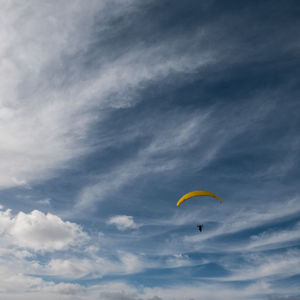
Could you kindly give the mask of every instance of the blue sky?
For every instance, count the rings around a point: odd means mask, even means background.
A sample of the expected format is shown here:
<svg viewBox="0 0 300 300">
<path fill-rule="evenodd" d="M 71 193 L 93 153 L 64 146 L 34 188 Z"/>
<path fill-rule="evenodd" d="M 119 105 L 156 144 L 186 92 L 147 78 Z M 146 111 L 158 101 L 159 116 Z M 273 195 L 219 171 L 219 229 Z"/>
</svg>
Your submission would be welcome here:
<svg viewBox="0 0 300 300">
<path fill-rule="evenodd" d="M 300 6 L 298 1 L 173 1 L 83 0 L 46 2 L 33 0 L 24 2 L 10 0 L 1 2 L 0 53 L 1 57 L 0 86 L 0 299 L 148 300 L 249 299 L 300 300 L 300 197 L 299 193 L 300 69 Z M 178 208 L 176 204 L 181 195 L 194 190 L 213 191 L 223 199 L 221 206 L 215 198 L 195 198 L 185 202 Z M 198 223 L 205 224 L 202 234 L 197 229 Z"/>
</svg>

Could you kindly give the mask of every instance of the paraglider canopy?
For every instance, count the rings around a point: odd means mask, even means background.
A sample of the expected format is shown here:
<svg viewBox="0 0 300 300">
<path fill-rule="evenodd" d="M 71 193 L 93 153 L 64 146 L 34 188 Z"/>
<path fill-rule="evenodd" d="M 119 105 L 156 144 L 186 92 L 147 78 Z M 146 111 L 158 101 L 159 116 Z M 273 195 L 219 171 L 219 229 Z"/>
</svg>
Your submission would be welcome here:
<svg viewBox="0 0 300 300">
<path fill-rule="evenodd" d="M 222 203 L 222 200 L 215 194 L 211 192 L 207 191 L 192 191 L 194 192 L 190 192 L 181 197 L 177 203 L 177 206 L 180 206 L 181 203 L 186 200 L 193 197 L 200 196 L 208 196 L 213 197 L 219 200 L 220 203 Z"/>
</svg>

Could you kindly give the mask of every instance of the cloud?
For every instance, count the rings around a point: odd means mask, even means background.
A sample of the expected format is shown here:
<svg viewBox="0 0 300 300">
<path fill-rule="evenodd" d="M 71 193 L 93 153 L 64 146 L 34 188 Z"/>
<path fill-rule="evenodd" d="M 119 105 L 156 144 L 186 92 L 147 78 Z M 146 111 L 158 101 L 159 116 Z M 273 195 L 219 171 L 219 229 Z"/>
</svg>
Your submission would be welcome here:
<svg viewBox="0 0 300 300">
<path fill-rule="evenodd" d="M 136 229 L 141 225 L 136 224 L 134 221 L 132 216 L 122 215 L 117 215 L 119 216 L 114 216 L 110 218 L 107 222 L 107 224 L 114 225 L 119 229 L 117 230 L 123 231 L 127 229 Z"/>
<path fill-rule="evenodd" d="M 180 254 L 177 254 L 173 255 L 166 260 L 166 267 L 172 268 L 176 268 L 186 266 L 191 266 L 192 264 L 192 262 L 187 255 Z"/>
<path fill-rule="evenodd" d="M 124 300 L 138 300 L 142 299 L 138 294 L 136 289 L 133 287 L 125 283 L 121 282 L 113 282 L 115 283 L 110 283 L 95 285 L 93 291 L 90 296 L 94 295 L 94 297 L 98 294 L 100 299 L 109 300 L 121 299 Z"/>
<path fill-rule="evenodd" d="M 136 96 L 148 83 L 181 73 L 188 73 L 211 61 L 210 55 L 196 51 L 182 55 L 176 52 L 169 53 L 169 43 L 161 41 L 160 45 L 149 47 L 134 44 L 130 50 L 114 58 L 109 51 L 102 53 L 96 68 L 86 68 L 86 62 L 90 49 L 99 37 L 95 36 L 95 18 L 102 20 L 98 25 L 99 32 L 107 39 L 110 17 L 115 18 L 120 14 L 125 13 L 136 6 L 117 1 L 112 4 L 107 1 L 92 1 L 88 7 L 81 1 L 74 1 L 66 7 L 64 3 L 35 6 L 34 12 L 31 8 L 35 2 L 33 0 L 17 6 L 18 10 L 12 5 L 6 5 L 1 12 L 3 38 L 1 42 L 0 54 L 2 58 L 0 77 L 1 81 L 0 108 L 0 133 L 2 142 L 0 150 L 0 163 L 2 171 L 0 175 L 0 189 L 21 186 L 29 187 L 33 183 L 42 181 L 55 176 L 58 171 L 69 166 L 70 161 L 94 150 L 92 142 L 87 142 L 91 126 L 105 118 L 111 110 L 133 106 L 137 101 Z M 184 41 L 176 41 L 173 47 L 180 47 Z M 108 146 L 100 140 L 98 144 L 99 148 Z M 116 9 L 107 9 L 111 5 L 117 5 Z"/>
<path fill-rule="evenodd" d="M 123 268 L 123 269 L 126 274 L 137 273 L 143 270 L 146 266 L 145 262 L 142 261 L 140 257 L 136 255 L 131 253 L 128 253 L 121 251 L 119 253 L 119 258 L 122 264 Z"/>
<path fill-rule="evenodd" d="M 41 284 L 42 280 L 40 278 L 36 278 L 31 276 L 27 276 L 23 274 L 15 272 L 15 270 L 10 268 L 6 266 L 4 261 L 1 261 L 0 276 L 0 291 L 3 292 L 14 291 L 17 285 L 20 289 L 23 289 L 27 288 L 40 284 Z"/>
<path fill-rule="evenodd" d="M 101 299 L 108 300 L 141 300 L 141 298 L 135 293 L 127 293 L 123 291 L 121 292 L 103 292 L 99 295 L 101 295 Z"/>
<path fill-rule="evenodd" d="M 82 278 L 86 276 L 94 273 L 99 266 L 99 262 L 97 265 L 97 262 L 93 261 L 92 260 L 83 258 L 84 259 L 71 258 L 73 259 L 52 259 L 46 267 L 45 272 L 53 276 L 58 276 L 62 278 L 71 278 L 73 279 Z M 99 271 L 100 272 L 104 270 Z"/>
<path fill-rule="evenodd" d="M 270 296 L 266 299 L 271 300 L 300 300 L 300 296 L 285 296 L 287 297 L 279 296 Z"/>
<path fill-rule="evenodd" d="M 41 299 L 41 297 L 44 299 L 52 299 L 56 296 L 62 299 L 79 299 L 78 296 L 83 295 L 85 291 L 85 287 L 78 284 L 68 283 L 55 283 L 52 281 L 46 281 L 40 278 L 26 274 L 17 273 L 11 269 L 6 269 L 2 263 L 2 267 L 0 271 L 0 290 L 2 299 L 25 299 Z"/>
<path fill-rule="evenodd" d="M 80 140 L 89 122 L 85 116 L 79 117 L 77 108 L 73 108 L 67 103 L 68 93 L 65 88 L 59 84 L 55 87 L 56 83 L 63 79 L 63 65 L 62 58 L 80 51 L 86 42 L 87 32 L 91 25 L 91 17 L 98 10 L 94 0 L 88 8 L 76 1 L 66 7 L 62 2 L 48 5 L 38 5 L 33 9 L 35 1 L 18 4 L 13 1 L 9 4 L 4 5 L 1 14 L 1 46 L 0 51 L 1 59 L 0 128 L 0 133 L 2 142 L 0 150 L 0 162 L 2 171 L 0 177 L 0 188 L 10 187 L 29 184 L 34 180 L 44 179 L 53 175 L 53 170 L 64 166 L 67 161 L 81 154 L 86 150 Z M 70 124 L 71 118 L 73 125 Z"/>
<path fill-rule="evenodd" d="M 251 240 L 249 244 L 246 248 L 245 250 L 255 249 L 264 250 L 269 249 L 273 249 L 277 247 L 287 246 L 290 242 L 295 244 L 299 243 L 300 237 L 300 223 L 297 223 L 296 225 L 288 230 L 278 230 L 266 231 L 260 234 L 251 236 L 250 238 Z"/>
<path fill-rule="evenodd" d="M 135 128 L 135 134 L 129 134 L 130 137 L 147 138 L 149 142 L 138 148 L 134 156 L 126 159 L 116 166 L 113 166 L 106 174 L 101 173 L 92 180 L 97 183 L 89 184 L 82 189 L 78 196 L 77 202 L 75 206 L 77 211 L 89 208 L 96 202 L 104 201 L 112 191 L 120 190 L 125 186 L 140 177 L 152 174 L 167 174 L 169 178 L 180 176 L 182 170 L 186 170 L 189 167 L 193 169 L 197 168 L 198 171 L 208 166 L 220 153 L 221 149 L 231 142 L 235 138 L 249 129 L 253 123 L 253 119 L 257 120 L 264 119 L 274 105 L 267 100 L 264 108 L 259 111 L 254 103 L 259 100 L 253 99 L 252 104 L 243 104 L 238 109 L 234 107 L 212 107 L 198 111 L 180 111 L 176 110 L 172 111 L 167 114 L 158 112 L 154 118 L 151 114 L 148 120 L 142 119 L 137 121 Z M 224 124 L 220 128 L 220 123 Z"/>
<path fill-rule="evenodd" d="M 37 203 L 47 206 L 50 205 L 51 201 L 51 199 L 50 198 L 47 198 L 39 200 L 38 199 Z"/>
<path fill-rule="evenodd" d="M 67 295 L 77 296 L 84 293 L 86 290 L 86 288 L 81 285 L 77 284 L 69 283 L 61 283 L 55 284 L 51 282 L 47 284 L 45 284 L 45 286 L 43 289 L 43 293 L 45 293 L 49 292 L 52 294 Z"/>
<path fill-rule="evenodd" d="M 46 214 L 37 210 L 35 210 L 30 213 L 19 212 L 16 216 L 12 215 L 10 210 L 0 211 L 0 220 L 2 235 L 13 244 L 20 247 L 35 251 L 48 251 L 65 250 L 72 246 L 77 246 L 87 241 L 88 240 L 88 236 L 79 225 L 66 221 L 64 221 L 57 216 L 50 213 Z"/>
<path fill-rule="evenodd" d="M 49 213 L 47 214 L 36 210 L 29 213 L 20 212 L 14 217 L 9 209 L 4 211 L 2 206 L 0 213 L 0 223 L 1 227 L 0 236 L 1 245 L 0 250 L 1 262 L 5 268 L 11 269 L 12 277 L 15 272 L 19 274 L 26 273 L 37 276 L 49 275 L 59 278 L 77 279 L 82 278 L 99 278 L 105 275 L 131 274 L 140 272 L 151 265 L 142 256 L 132 253 L 120 250 L 110 251 L 110 256 L 100 255 L 97 240 L 93 240 L 78 224 L 63 220 L 57 216 Z M 41 262 L 39 257 L 43 257 L 43 262 Z"/>
<path fill-rule="evenodd" d="M 85 287 L 79 284 L 61 283 L 57 284 L 50 282 L 41 281 L 41 283 L 34 288 L 29 290 L 25 293 L 5 292 L 2 294 L 5 299 L 12 300 L 16 299 L 23 300 L 27 300 L 32 299 L 36 300 L 41 299 L 49 300 L 55 297 L 66 300 L 76 299 L 81 300 L 91 300 L 95 299 L 112 300 L 118 299 L 127 300 L 161 300 L 202 299 L 215 300 L 220 299 L 229 300 L 233 299 L 236 300 L 241 299 L 254 300 L 264 296 L 267 299 L 282 299 L 294 300 L 298 299 L 297 294 L 295 289 L 290 289 L 287 297 L 287 293 L 268 283 L 263 281 L 238 288 L 234 288 L 220 284 L 215 285 L 208 283 L 204 284 L 198 283 L 194 285 L 185 285 L 170 286 L 163 288 L 157 288 L 153 287 L 145 288 L 141 287 L 137 288 L 122 282 L 104 283 Z M 278 295 L 273 297 L 274 293 Z"/>
<path fill-rule="evenodd" d="M 204 299 L 213 300 L 222 299 L 227 300 L 236 299 L 234 300 L 242 299 L 253 300 L 268 296 L 275 293 L 284 295 L 285 291 L 280 290 L 266 282 L 260 280 L 260 282 L 233 289 L 231 286 L 227 286 L 223 284 L 201 283 L 186 285 L 175 285 L 167 286 L 162 288 L 158 287 L 135 288 L 128 284 L 120 282 L 109 283 L 96 285 L 90 288 L 87 292 L 86 299 L 97 299 L 98 296 L 100 299 L 109 300 L 119 299 L 128 300 L 158 300 L 165 299 L 163 300 L 198 299 Z M 290 294 L 295 294 L 295 289 L 290 290 Z"/>
<path fill-rule="evenodd" d="M 85 258 L 72 257 L 67 259 L 51 259 L 50 261 L 44 268 L 40 270 L 43 274 L 54 276 L 61 278 L 66 278 L 74 280 L 74 279 L 85 278 L 89 279 L 94 278 L 100 278 L 106 275 L 110 275 L 133 274 L 141 272 L 148 264 L 137 255 L 122 251 L 118 251 L 116 259 L 105 258 L 98 255 L 93 255 L 93 257 L 86 256 Z"/>
<path fill-rule="evenodd" d="M 227 281 L 241 281 L 258 280 L 262 278 L 270 278 L 279 280 L 284 278 L 300 274 L 300 260 L 299 256 L 300 252 L 293 249 L 291 250 L 281 252 L 283 253 L 270 255 L 271 254 L 263 254 L 247 255 L 245 254 L 248 264 L 243 264 L 243 267 L 238 269 L 232 270 L 233 275 L 227 277 L 222 280 Z M 229 264 L 226 266 L 230 268 Z"/>
</svg>

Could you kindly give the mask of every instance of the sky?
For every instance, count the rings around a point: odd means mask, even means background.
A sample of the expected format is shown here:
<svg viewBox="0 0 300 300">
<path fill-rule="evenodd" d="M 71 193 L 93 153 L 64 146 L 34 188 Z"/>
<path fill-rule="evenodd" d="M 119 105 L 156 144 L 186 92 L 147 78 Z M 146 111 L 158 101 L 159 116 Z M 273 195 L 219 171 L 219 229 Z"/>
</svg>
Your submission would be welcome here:
<svg viewBox="0 0 300 300">
<path fill-rule="evenodd" d="M 79 0 L 29 1 L 0 0 L 0 300 L 202 300 L 253 300 L 300 300 L 300 194 L 299 189 L 300 135 L 300 2 L 291 0 L 268 1 L 178 0 Z M 215 192 L 223 201 L 222 205 L 215 198 L 199 197 L 187 200 L 180 207 L 176 206 L 178 198 L 194 189 Z M 203 224 L 203 232 L 198 231 L 197 224 Z"/>
</svg>

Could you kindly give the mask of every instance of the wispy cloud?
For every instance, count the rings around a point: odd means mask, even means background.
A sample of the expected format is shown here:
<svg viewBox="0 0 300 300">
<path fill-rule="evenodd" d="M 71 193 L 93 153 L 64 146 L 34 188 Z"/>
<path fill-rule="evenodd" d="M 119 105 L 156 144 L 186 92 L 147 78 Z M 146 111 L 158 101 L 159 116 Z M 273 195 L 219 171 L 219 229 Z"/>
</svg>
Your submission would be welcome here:
<svg viewBox="0 0 300 300">
<path fill-rule="evenodd" d="M 83 210 L 92 206 L 97 202 L 104 201 L 112 190 L 116 191 L 121 189 L 129 183 L 135 180 L 139 177 L 151 174 L 168 174 L 169 177 L 175 178 L 179 176 L 182 170 L 197 168 L 198 171 L 204 168 L 216 158 L 221 151 L 222 147 L 228 146 L 233 139 L 242 134 L 252 127 L 253 120 L 259 120 L 264 119 L 275 104 L 266 100 L 265 106 L 258 111 L 255 104 L 257 100 L 253 100 L 252 104 L 244 104 L 237 110 L 233 107 L 214 107 L 207 109 L 193 111 L 174 111 L 167 114 L 157 114 L 154 120 L 141 120 L 137 123 L 136 134 L 132 134 L 132 137 L 150 137 L 150 141 L 142 147 L 136 150 L 135 156 L 127 158 L 120 164 L 112 168 L 104 174 L 100 174 L 92 179 L 98 183 L 89 185 L 83 188 L 79 195 L 75 206 L 78 211 Z M 223 122 L 227 124 L 222 127 L 218 126 Z M 236 117 L 236 112 L 240 113 Z"/>
<path fill-rule="evenodd" d="M 268 254 L 261 254 L 249 255 L 247 258 L 249 265 L 248 266 L 244 265 L 242 269 L 233 271 L 233 275 L 223 279 L 226 281 L 255 280 L 262 278 L 280 279 L 300 274 L 299 273 L 300 266 L 299 251 L 297 250 L 289 250 L 281 253 L 272 255 Z"/>
<path fill-rule="evenodd" d="M 61 14 L 64 8 L 51 5 L 39 5 L 39 12 L 32 14 L 30 18 L 22 17 L 31 11 L 30 4 L 22 4 L 17 11 L 10 4 L 2 11 L 4 23 L 3 29 L 7 38 L 3 37 L 1 53 L 3 57 L 3 66 L 0 76 L 3 88 L 0 102 L 1 142 L 1 166 L 0 187 L 4 188 L 22 185 L 29 185 L 35 180 L 39 181 L 55 175 L 55 170 L 65 167 L 70 160 L 82 155 L 92 148 L 86 140 L 90 126 L 104 116 L 100 109 L 116 109 L 133 105 L 136 101 L 135 93 L 149 82 L 183 72 L 191 72 L 200 66 L 209 62 L 211 58 L 204 53 L 197 54 L 197 60 L 188 53 L 182 56 L 175 52 L 169 54 L 169 45 L 166 43 L 148 48 L 139 45 L 112 61 L 108 53 L 103 53 L 109 62 L 103 63 L 95 70 L 84 69 L 84 56 L 94 38 L 93 33 L 93 18 L 97 14 L 107 14 L 106 2 L 93 1 L 88 8 L 78 1 L 72 3 L 62 19 Z M 79 64 L 73 65 L 73 56 L 82 57 Z M 121 5 L 118 10 L 127 10 L 129 6 Z M 173 47 L 178 47 L 182 41 L 178 41 Z M 21 49 L 16 46 L 20 44 L 25 46 Z"/>
<path fill-rule="evenodd" d="M 249 206 L 238 210 L 238 212 L 225 218 L 219 227 L 218 227 L 212 232 L 207 236 L 210 238 L 215 236 L 227 234 L 231 234 L 242 231 L 262 226 L 265 224 L 269 224 L 283 218 L 299 214 L 298 197 L 293 198 L 282 202 L 277 202 L 274 204 L 264 204 L 264 211 L 257 205 L 255 207 Z M 185 241 L 192 241 L 196 242 L 207 238 L 202 236 L 197 235 L 185 236 Z M 187 216 L 187 218 L 191 218 L 193 216 Z"/>
<path fill-rule="evenodd" d="M 281 247 L 286 246 L 290 244 L 295 244 L 295 245 L 299 244 L 300 236 L 300 223 L 297 223 L 295 226 L 286 230 L 276 230 L 264 232 L 262 233 L 257 235 L 251 236 L 251 241 L 248 246 L 249 250 L 250 249 L 256 250 L 255 249 L 263 250 Z"/>
</svg>

